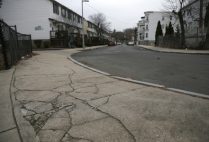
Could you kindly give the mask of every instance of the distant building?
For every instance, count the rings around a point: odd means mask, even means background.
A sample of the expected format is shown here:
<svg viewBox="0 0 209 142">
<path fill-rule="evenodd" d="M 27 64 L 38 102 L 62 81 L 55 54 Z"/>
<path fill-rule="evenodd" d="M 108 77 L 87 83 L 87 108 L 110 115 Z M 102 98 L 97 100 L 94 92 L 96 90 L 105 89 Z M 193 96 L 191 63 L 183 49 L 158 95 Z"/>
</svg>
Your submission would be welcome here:
<svg viewBox="0 0 209 142">
<path fill-rule="evenodd" d="M 139 22 L 137 26 L 138 26 L 138 44 L 154 45 L 155 41 L 155 34 L 157 26 L 158 21 L 160 21 L 162 26 L 163 34 L 165 34 L 166 28 L 169 24 L 169 22 L 171 22 L 175 31 L 176 26 L 179 26 L 178 19 L 172 12 L 164 11 L 148 11 L 144 13 L 145 15 Z"/>
<path fill-rule="evenodd" d="M 46 41 L 50 39 L 50 31 L 68 31 L 69 33 L 76 34 L 81 34 L 82 32 L 82 17 L 78 14 L 55 0 L 4 0 L 3 3 L 2 7 L 0 9 L 0 19 L 2 19 L 7 23 L 10 25 L 17 25 L 17 31 L 23 33 L 27 34 L 31 34 L 33 40 L 41 40 Z M 94 35 L 96 34 L 94 28 L 96 28 L 92 26 L 87 28 L 89 29 L 85 28 L 92 34 L 90 35 Z M 87 31 L 86 32 L 87 35 Z"/>
<path fill-rule="evenodd" d="M 145 17 L 141 17 L 141 20 L 138 22 L 137 27 L 137 44 L 141 44 L 144 40 L 145 36 Z"/>
</svg>

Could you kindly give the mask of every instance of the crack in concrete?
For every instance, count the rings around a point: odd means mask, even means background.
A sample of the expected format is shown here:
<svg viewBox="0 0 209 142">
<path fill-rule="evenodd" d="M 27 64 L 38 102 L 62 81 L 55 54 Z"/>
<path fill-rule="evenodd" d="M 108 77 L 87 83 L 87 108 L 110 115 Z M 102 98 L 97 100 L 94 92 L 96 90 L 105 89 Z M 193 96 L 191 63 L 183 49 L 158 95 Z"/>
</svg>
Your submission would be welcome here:
<svg viewBox="0 0 209 142">
<path fill-rule="evenodd" d="M 80 138 L 72 136 L 68 133 L 67 133 L 60 142 L 64 142 L 75 141 L 82 141 L 91 142 L 95 142 L 92 140 L 84 138 Z M 66 139 L 66 140 L 65 141 L 65 139 Z"/>
<path fill-rule="evenodd" d="M 143 89 L 144 88 L 137 88 L 135 89 L 129 89 L 131 90 L 121 92 L 115 93 L 108 95 L 100 97 L 95 97 L 90 99 L 89 101 L 93 101 L 101 99 L 108 97 L 110 97 L 122 94 L 130 92 L 132 92 Z"/>
<path fill-rule="evenodd" d="M 14 129 L 17 129 L 17 127 L 11 127 L 13 128 L 9 128 L 5 130 L 1 131 L 0 130 L 0 134 L 3 133 L 10 131 Z"/>
<path fill-rule="evenodd" d="M 96 106 L 96 108 L 99 108 L 109 103 L 110 97 L 111 96 L 108 96 L 106 101 L 100 105 Z"/>
<path fill-rule="evenodd" d="M 60 140 L 60 142 L 65 142 L 64 138 L 65 139 L 68 139 L 65 141 L 78 140 L 83 140 L 91 142 L 94 142 L 92 140 L 81 138 L 71 136 L 69 132 L 71 130 L 69 129 L 73 129 L 71 128 L 76 125 L 73 125 L 72 120 L 71 114 L 70 114 L 76 107 L 75 103 L 74 106 L 71 111 L 67 110 L 69 111 L 66 110 L 67 113 L 70 120 L 70 126 L 65 132 L 65 133 Z"/>
<path fill-rule="evenodd" d="M 71 95 L 69 95 L 75 99 L 80 101 L 84 104 L 88 106 L 94 110 L 104 114 L 117 121 L 126 131 L 132 138 L 134 142 L 136 142 L 136 138 L 135 137 L 128 129 L 123 123 L 120 119 L 119 119 L 104 111 L 102 111 L 102 110 L 91 105 L 86 101 L 79 98 L 75 97 Z"/>
<path fill-rule="evenodd" d="M 74 124 L 73 126 L 81 126 L 89 123 L 93 123 L 99 121 L 109 118 L 111 117 L 108 116 L 103 117 L 98 119 L 95 119 L 90 121 L 86 121 L 78 124 Z"/>
<path fill-rule="evenodd" d="M 61 139 L 60 138 L 60 142 L 65 142 L 65 139 L 72 140 L 83 140 L 91 142 L 93 142 L 93 140 L 86 139 L 84 138 L 80 138 L 71 136 L 69 132 L 73 126 L 80 126 L 88 123 L 92 123 L 109 118 L 111 118 L 117 121 L 121 126 L 130 136 L 134 142 L 137 141 L 135 137 L 128 129 L 123 123 L 121 120 L 114 116 L 98 108 L 107 104 L 112 96 L 117 95 L 128 92 L 137 90 L 142 88 L 132 89 L 128 90 L 130 91 L 125 91 L 108 95 L 108 96 L 99 97 L 95 97 L 89 100 L 91 101 L 100 99 L 104 98 L 108 98 L 105 102 L 100 105 L 95 107 L 91 105 L 90 105 L 88 101 L 71 95 L 71 93 L 79 93 L 78 89 L 81 89 L 91 87 L 95 87 L 95 92 L 94 90 L 93 94 L 98 94 L 100 91 L 98 85 L 103 84 L 107 84 L 116 82 L 114 81 L 109 81 L 98 83 L 93 82 L 89 81 L 86 82 L 85 80 L 97 78 L 101 78 L 103 76 L 91 77 L 79 80 L 76 80 L 76 83 L 87 84 L 91 84 L 84 87 L 80 87 L 76 90 L 74 86 L 75 85 L 72 78 L 76 73 L 73 69 L 71 69 L 69 74 L 63 74 L 58 75 L 52 74 L 36 74 L 28 75 L 14 76 L 13 86 L 17 91 L 14 92 L 15 99 L 21 103 L 22 107 L 22 109 L 24 109 L 30 112 L 34 113 L 35 114 L 25 115 L 24 118 L 33 126 L 36 133 L 37 134 L 42 130 L 51 130 L 55 131 L 59 129 L 42 129 L 47 122 L 52 116 L 54 114 L 61 110 L 65 109 L 68 115 L 70 126 L 67 130 L 61 130 L 65 132 Z M 56 77 L 65 76 L 67 75 L 68 80 L 67 83 L 54 87 L 53 88 L 44 90 L 45 89 L 21 89 L 16 86 L 17 78 L 25 77 L 30 76 L 37 76 Z M 73 125 L 72 122 L 71 112 L 75 110 L 76 108 L 76 104 L 72 103 L 67 105 L 62 106 L 59 106 L 58 100 L 62 95 L 67 95 L 80 102 L 88 107 L 93 110 L 102 113 L 100 114 L 105 114 L 105 117 L 84 122 L 79 124 Z M 17 98 L 17 94 L 20 90 L 21 92 L 30 91 L 47 91 L 51 92 L 58 93 L 58 95 L 50 101 L 44 101 L 22 100 Z M 45 111 L 39 113 L 35 110 L 25 107 L 26 103 L 27 104 L 32 102 L 39 102 L 43 103 L 50 104 L 52 105 L 52 109 Z M 58 88 L 66 86 L 67 85 L 72 89 L 69 91 L 64 91 L 64 93 L 59 92 L 61 91 L 56 91 Z M 89 93 L 88 91 L 86 92 L 79 92 L 82 93 Z M 72 108 L 68 109 L 66 109 L 70 107 Z"/>
<path fill-rule="evenodd" d="M 104 114 L 115 120 L 120 124 L 121 124 L 121 125 L 127 132 L 132 138 L 134 142 L 136 142 L 136 138 L 135 137 L 128 129 L 123 123 L 122 121 L 108 113 L 103 111 L 100 109 L 91 105 L 85 100 L 78 98 L 69 94 L 68 95 L 75 99 L 80 101 L 84 104 L 88 106 L 92 109 L 99 112 Z M 107 104 L 109 102 L 109 98 L 114 95 L 116 94 L 111 94 L 113 95 L 109 95 L 108 98 L 107 102 L 104 104 Z M 132 89 L 130 90 L 134 90 L 134 91 L 138 89 Z M 94 85 L 98 88 L 96 85 L 96 84 Z M 98 90 L 99 92 L 99 89 Z"/>
</svg>

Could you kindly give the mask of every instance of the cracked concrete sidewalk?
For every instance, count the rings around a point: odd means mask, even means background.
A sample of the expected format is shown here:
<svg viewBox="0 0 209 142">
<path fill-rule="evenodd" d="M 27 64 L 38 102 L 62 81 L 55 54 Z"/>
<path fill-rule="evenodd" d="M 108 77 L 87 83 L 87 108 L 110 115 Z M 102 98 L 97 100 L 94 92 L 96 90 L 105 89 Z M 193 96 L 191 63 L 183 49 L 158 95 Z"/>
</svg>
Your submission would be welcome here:
<svg viewBox="0 0 209 142">
<path fill-rule="evenodd" d="M 52 51 L 44 51 L 36 52 L 38 55 L 26 60 L 21 61 L 15 68 L 9 71 L 0 72 L 1 85 L 1 115 L 0 128 L 1 128 L 0 137 L 0 141 L 4 141 L 45 142 L 142 142 L 209 142 L 209 100 L 189 96 L 160 89 L 126 82 L 111 78 L 91 71 L 81 67 L 68 60 L 66 56 L 79 51 L 73 48 L 72 50 Z M 12 101 L 12 106 L 8 107 L 10 94 Z M 11 112 L 13 107 L 15 118 L 13 119 Z M 7 87 L 2 87 L 5 83 Z M 18 130 L 20 134 L 18 138 Z"/>
</svg>

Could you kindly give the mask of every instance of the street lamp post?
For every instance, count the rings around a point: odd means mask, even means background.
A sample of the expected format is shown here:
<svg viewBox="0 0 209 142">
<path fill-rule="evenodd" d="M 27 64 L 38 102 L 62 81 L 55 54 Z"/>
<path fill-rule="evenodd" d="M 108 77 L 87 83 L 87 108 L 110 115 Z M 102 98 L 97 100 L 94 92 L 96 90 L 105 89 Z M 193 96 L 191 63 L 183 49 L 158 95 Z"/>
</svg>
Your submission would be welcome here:
<svg viewBox="0 0 209 142">
<path fill-rule="evenodd" d="M 83 3 L 85 2 L 89 2 L 89 0 L 82 0 L 82 47 L 85 48 L 85 43 L 84 30 L 84 21 L 83 8 Z"/>
</svg>

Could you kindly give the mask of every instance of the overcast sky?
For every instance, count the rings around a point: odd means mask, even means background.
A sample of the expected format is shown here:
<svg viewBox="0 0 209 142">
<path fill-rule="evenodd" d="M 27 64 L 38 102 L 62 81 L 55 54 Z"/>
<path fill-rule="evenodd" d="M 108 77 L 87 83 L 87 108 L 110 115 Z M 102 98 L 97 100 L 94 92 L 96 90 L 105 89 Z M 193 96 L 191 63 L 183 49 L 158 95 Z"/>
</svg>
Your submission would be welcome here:
<svg viewBox="0 0 209 142">
<path fill-rule="evenodd" d="M 163 8 L 162 4 L 164 0 L 89 0 L 89 2 L 88 3 L 84 3 L 84 15 L 87 20 L 90 14 L 91 15 L 100 12 L 104 14 L 109 22 L 111 23 L 111 29 L 122 30 L 126 28 L 130 28 L 135 27 L 137 23 L 144 14 L 145 11 L 156 11 L 163 10 Z M 56 0 L 59 2 L 65 5 L 74 11 L 79 14 L 81 14 L 81 0 Z"/>
</svg>

